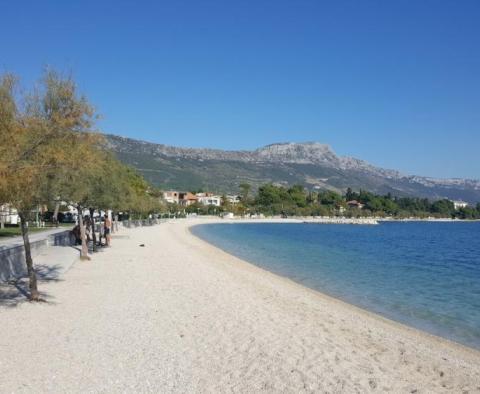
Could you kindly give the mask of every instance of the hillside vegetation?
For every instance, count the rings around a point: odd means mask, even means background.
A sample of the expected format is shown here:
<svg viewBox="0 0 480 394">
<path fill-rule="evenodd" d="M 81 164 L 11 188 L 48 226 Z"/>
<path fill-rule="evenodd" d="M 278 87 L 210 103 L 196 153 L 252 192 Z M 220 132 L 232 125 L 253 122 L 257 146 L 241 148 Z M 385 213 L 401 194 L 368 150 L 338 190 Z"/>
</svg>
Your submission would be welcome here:
<svg viewBox="0 0 480 394">
<path fill-rule="evenodd" d="M 434 179 L 425 177 L 404 175 L 396 171 L 379 168 L 359 159 L 337 156 L 328 145 L 316 143 L 296 144 L 292 143 L 274 144 L 252 151 L 227 151 L 208 149 L 199 149 L 179 148 L 110 135 L 106 137 L 108 146 L 121 161 L 136 168 L 148 180 L 154 185 L 163 189 L 179 189 L 186 190 L 199 189 L 210 190 L 219 193 L 229 193 L 238 192 L 239 183 L 250 183 L 255 191 L 263 184 L 270 183 L 286 186 L 299 184 L 310 190 L 330 190 L 342 193 L 349 187 L 357 191 L 362 189 L 381 194 L 390 194 L 400 197 L 405 196 L 438 199 L 446 198 L 474 203 L 480 200 L 480 181 L 460 179 Z"/>
</svg>

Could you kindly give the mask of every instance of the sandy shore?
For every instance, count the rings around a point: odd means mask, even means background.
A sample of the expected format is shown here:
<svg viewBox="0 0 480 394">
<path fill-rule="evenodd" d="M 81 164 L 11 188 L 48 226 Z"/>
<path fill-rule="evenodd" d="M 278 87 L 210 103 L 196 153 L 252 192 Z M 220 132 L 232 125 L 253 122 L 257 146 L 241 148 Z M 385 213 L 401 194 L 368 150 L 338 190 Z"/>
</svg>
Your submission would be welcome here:
<svg viewBox="0 0 480 394">
<path fill-rule="evenodd" d="M 339 393 L 391 391 L 397 393 L 480 392 L 480 352 L 475 351 L 397 324 L 308 289 L 237 259 L 192 236 L 188 227 L 200 220 L 178 220 L 152 227 L 123 230 L 113 238 L 113 247 L 98 254 L 89 262 L 78 261 L 58 282 L 41 283 L 41 287 L 48 295 L 49 302 L 39 304 L 21 303 L 14 307 L 0 306 L 0 392 L 260 392 L 320 392 Z"/>
</svg>

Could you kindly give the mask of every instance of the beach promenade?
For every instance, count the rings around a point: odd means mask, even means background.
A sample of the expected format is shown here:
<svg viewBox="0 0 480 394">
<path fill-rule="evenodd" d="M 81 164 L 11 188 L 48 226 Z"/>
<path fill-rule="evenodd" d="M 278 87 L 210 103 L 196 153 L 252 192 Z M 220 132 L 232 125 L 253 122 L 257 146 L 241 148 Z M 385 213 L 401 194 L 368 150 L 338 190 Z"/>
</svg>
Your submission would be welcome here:
<svg viewBox="0 0 480 394">
<path fill-rule="evenodd" d="M 56 281 L 40 282 L 39 288 L 47 297 L 48 303 L 21 302 L 0 306 L 0 392 L 166 392 L 191 393 L 237 392 L 244 393 L 265 392 L 304 393 L 317 392 L 340 393 L 390 392 L 395 393 L 480 393 L 480 352 L 447 341 L 395 323 L 308 289 L 235 258 L 195 237 L 188 231 L 191 225 L 214 220 L 189 219 L 170 221 L 157 226 L 122 229 L 112 237 L 112 247 L 95 254 L 91 261 L 78 261 Z"/>
</svg>

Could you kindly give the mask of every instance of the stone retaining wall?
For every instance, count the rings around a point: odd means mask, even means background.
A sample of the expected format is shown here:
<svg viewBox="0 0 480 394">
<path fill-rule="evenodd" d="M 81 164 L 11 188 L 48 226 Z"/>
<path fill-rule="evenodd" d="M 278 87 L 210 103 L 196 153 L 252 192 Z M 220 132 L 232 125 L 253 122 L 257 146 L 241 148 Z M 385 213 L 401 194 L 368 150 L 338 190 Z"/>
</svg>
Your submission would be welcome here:
<svg viewBox="0 0 480 394">
<path fill-rule="evenodd" d="M 16 245 L 12 246 L 4 246 L 0 247 L 0 282 L 4 282 L 19 278 L 27 275 L 25 259 L 24 246 L 22 245 Z M 68 230 L 49 235 L 44 238 L 31 242 L 31 249 L 32 257 L 34 257 L 40 253 L 43 248 L 50 246 L 70 246 L 74 244 L 70 230 Z"/>
</svg>

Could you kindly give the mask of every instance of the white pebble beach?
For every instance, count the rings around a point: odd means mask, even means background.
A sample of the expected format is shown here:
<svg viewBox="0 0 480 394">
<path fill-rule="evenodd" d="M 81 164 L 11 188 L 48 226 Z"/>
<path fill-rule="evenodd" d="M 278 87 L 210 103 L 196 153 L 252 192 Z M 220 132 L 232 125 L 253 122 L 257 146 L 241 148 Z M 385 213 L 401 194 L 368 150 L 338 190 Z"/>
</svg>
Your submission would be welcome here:
<svg viewBox="0 0 480 394">
<path fill-rule="evenodd" d="M 399 324 L 309 289 L 236 258 L 195 237 L 189 232 L 190 225 L 209 222 L 203 219 L 172 220 L 155 226 L 120 230 L 113 238 L 112 247 L 93 255 L 91 261 L 78 261 L 58 281 L 40 282 L 40 290 L 48 295 L 46 303 L 22 302 L 13 307 L 0 306 L 0 393 L 23 392 L 37 393 L 70 392 L 254 393 L 259 392 L 282 393 L 350 393 L 381 392 L 404 393 L 480 393 L 480 352 Z"/>
</svg>

